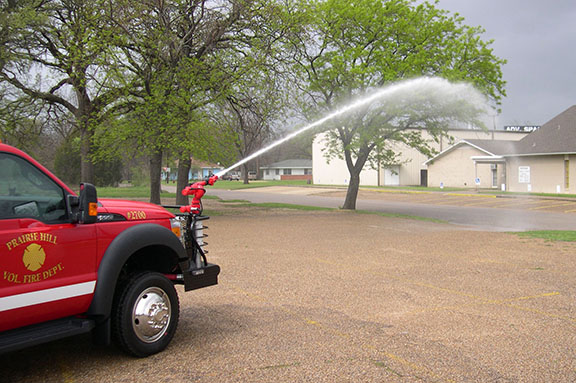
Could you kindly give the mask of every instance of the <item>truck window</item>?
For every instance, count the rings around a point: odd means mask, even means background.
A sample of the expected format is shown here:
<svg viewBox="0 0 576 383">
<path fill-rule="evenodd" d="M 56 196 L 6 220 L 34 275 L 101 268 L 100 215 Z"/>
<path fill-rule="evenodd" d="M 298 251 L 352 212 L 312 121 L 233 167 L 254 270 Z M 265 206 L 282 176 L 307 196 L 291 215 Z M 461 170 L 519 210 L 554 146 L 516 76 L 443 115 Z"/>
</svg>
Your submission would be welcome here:
<svg viewBox="0 0 576 383">
<path fill-rule="evenodd" d="M 66 206 L 64 190 L 45 174 L 25 160 L 17 156 L 6 153 L 0 153 L 0 219 L 34 218 L 47 223 L 63 222 L 67 220 Z"/>
</svg>

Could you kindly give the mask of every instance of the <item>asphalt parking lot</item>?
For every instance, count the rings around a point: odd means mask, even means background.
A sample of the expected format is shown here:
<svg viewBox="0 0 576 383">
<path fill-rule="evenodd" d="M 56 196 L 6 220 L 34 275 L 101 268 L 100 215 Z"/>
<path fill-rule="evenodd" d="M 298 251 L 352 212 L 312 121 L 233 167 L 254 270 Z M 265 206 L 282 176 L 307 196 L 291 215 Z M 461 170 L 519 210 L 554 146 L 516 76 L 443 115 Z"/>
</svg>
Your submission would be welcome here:
<svg viewBox="0 0 576 383">
<path fill-rule="evenodd" d="M 468 207 L 479 207 L 544 211 L 568 213 L 576 213 L 576 200 L 572 198 L 545 198 L 533 196 L 498 195 L 477 193 L 455 192 L 414 192 L 407 191 L 399 192 L 382 189 L 373 189 L 364 191 L 366 197 L 378 195 L 382 198 L 397 201 L 404 201 L 408 200 L 418 203 L 422 203 L 438 205 L 448 205 Z"/>
<path fill-rule="evenodd" d="M 361 188 L 359 194 L 359 199 L 368 199 L 403 202 L 431 205 L 445 205 L 467 207 L 478 207 L 536 211 L 564 213 L 576 213 L 576 199 L 572 198 L 552 197 L 542 197 L 526 195 L 500 194 L 493 194 L 479 193 L 474 191 L 450 192 L 423 191 L 375 188 Z M 246 189 L 245 192 L 259 192 L 260 190 L 279 194 L 292 194 L 317 195 L 344 198 L 347 189 L 342 188 L 296 187 L 286 186 L 282 187 L 269 187 L 261 189 Z"/>
<path fill-rule="evenodd" d="M 182 309 L 180 326 L 173 342 L 165 352 L 145 359 L 129 358 L 113 348 L 91 346 L 88 337 L 76 337 L 6 355 L 0 356 L 0 382 L 417 382 L 576 382 L 575 328 L 576 324 L 575 244 L 523 239 L 513 234 L 460 230 L 459 226 L 344 212 L 313 212 L 251 209 L 240 212 L 231 208 L 209 221 L 210 259 L 223 267 L 219 286 L 180 295 Z"/>
</svg>

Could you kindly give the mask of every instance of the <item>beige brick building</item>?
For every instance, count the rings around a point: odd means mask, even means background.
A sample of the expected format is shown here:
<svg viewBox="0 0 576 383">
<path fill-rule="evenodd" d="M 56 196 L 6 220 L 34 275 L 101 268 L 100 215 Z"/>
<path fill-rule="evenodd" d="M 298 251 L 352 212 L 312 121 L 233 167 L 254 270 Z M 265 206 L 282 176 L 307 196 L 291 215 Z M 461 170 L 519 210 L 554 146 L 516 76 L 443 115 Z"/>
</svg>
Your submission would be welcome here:
<svg viewBox="0 0 576 383">
<path fill-rule="evenodd" d="M 540 129 L 517 141 L 503 141 L 468 139 L 461 140 L 424 163 L 428 168 L 428 186 L 499 188 L 515 192 L 576 193 L 576 184 L 574 178 L 576 174 L 576 105 L 569 108 L 543 125 Z"/>
<path fill-rule="evenodd" d="M 398 162 L 393 164 L 380 164 L 378 169 L 372 168 L 367 164 L 361 172 L 361 185 L 376 186 L 405 186 L 426 185 L 429 178 L 426 174 L 427 170 L 425 163 L 429 158 L 415 149 L 398 143 L 392 147 L 399 156 Z M 318 134 L 315 139 L 313 145 L 313 179 L 315 184 L 338 185 L 347 185 L 349 178 L 349 172 L 343 159 L 332 159 L 328 161 L 324 155 L 323 150 L 326 146 L 325 139 L 325 134 Z M 447 134 L 451 139 L 443 137 L 436 141 L 427 131 L 422 132 L 423 136 L 438 153 L 450 148 L 453 143 L 463 140 L 481 140 L 497 142 L 502 141 L 516 141 L 526 137 L 528 133 L 522 132 L 496 131 L 486 131 L 478 129 L 450 129 Z M 469 179 L 459 178 L 458 186 L 473 186 L 474 176 Z M 449 173 L 458 172 L 469 174 L 464 169 L 450 169 Z"/>
</svg>

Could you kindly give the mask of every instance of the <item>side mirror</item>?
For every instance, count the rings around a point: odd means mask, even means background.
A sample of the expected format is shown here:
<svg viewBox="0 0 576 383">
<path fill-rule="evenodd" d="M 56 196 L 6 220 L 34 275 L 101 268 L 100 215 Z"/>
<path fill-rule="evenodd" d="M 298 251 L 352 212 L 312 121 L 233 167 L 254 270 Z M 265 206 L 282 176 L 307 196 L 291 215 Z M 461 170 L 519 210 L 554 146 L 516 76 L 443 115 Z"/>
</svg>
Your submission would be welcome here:
<svg viewBox="0 0 576 383">
<path fill-rule="evenodd" d="M 84 224 L 89 224 L 97 222 L 97 209 L 98 205 L 97 200 L 97 194 L 95 186 L 91 184 L 87 183 L 81 183 L 80 185 L 79 208 L 77 218 L 78 216 L 78 222 Z"/>
<path fill-rule="evenodd" d="M 78 223 L 79 207 L 79 197 L 75 195 L 67 195 L 67 199 L 68 211 L 72 223 Z"/>
</svg>

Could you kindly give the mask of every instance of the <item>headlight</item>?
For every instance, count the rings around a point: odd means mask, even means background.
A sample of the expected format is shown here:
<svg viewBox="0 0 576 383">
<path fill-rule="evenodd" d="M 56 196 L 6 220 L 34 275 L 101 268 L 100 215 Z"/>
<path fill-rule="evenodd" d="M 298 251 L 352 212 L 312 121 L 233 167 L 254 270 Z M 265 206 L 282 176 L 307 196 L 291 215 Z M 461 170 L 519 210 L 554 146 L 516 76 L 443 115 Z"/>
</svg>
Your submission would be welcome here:
<svg viewBox="0 0 576 383">
<path fill-rule="evenodd" d="M 178 237 L 183 244 L 185 244 L 184 241 L 184 230 L 186 222 L 186 217 L 177 216 L 175 217 L 170 220 L 172 232 Z"/>
</svg>

